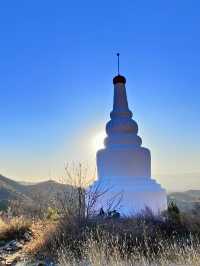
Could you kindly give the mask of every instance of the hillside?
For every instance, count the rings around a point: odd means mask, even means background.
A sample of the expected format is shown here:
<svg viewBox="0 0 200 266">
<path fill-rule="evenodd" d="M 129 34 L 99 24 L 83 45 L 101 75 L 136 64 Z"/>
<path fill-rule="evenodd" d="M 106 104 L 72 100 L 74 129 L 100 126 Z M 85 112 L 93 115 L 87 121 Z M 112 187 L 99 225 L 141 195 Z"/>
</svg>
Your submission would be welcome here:
<svg viewBox="0 0 200 266">
<path fill-rule="evenodd" d="M 12 200 L 17 200 L 29 202 L 33 201 L 29 198 L 28 193 L 28 189 L 27 187 L 22 185 L 19 183 L 1 175 L 0 176 L 0 210 L 2 210 L 6 209 L 9 201 Z"/>
<path fill-rule="evenodd" d="M 169 194 L 168 196 L 168 200 L 176 202 L 177 206 L 183 211 L 187 211 L 186 212 L 190 211 L 195 211 L 199 209 L 200 209 L 200 190 L 187 190 L 189 191 L 181 192 L 174 192 Z"/>
<path fill-rule="evenodd" d="M 44 201 L 48 202 L 55 198 L 58 195 L 69 192 L 72 188 L 68 185 L 63 184 L 55 182 L 56 181 L 47 181 L 39 183 L 27 185 L 20 183 L 8 178 L 1 175 L 0 176 L 0 209 L 4 209 L 10 200 L 19 200 L 21 201 L 25 199 L 26 203 L 37 202 Z"/>
</svg>

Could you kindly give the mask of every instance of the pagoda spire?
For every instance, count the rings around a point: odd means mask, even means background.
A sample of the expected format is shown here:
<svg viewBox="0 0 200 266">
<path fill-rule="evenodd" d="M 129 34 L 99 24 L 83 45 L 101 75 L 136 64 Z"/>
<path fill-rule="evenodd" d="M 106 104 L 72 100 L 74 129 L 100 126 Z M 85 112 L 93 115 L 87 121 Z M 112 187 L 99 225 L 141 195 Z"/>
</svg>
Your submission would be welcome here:
<svg viewBox="0 0 200 266">
<path fill-rule="evenodd" d="M 118 62 L 117 67 L 118 71 L 118 75 L 113 78 L 114 90 L 113 109 L 110 115 L 111 119 L 114 117 L 127 117 L 131 118 L 132 116 L 132 112 L 129 110 L 127 97 L 125 83 L 126 85 L 126 78 L 123 76 L 119 74 L 119 58 L 120 54 L 118 52 L 117 54 Z"/>
<path fill-rule="evenodd" d="M 120 53 L 117 53 L 118 61 L 118 65 L 117 63 L 118 69 L 118 76 L 119 74 L 119 59 Z"/>
</svg>

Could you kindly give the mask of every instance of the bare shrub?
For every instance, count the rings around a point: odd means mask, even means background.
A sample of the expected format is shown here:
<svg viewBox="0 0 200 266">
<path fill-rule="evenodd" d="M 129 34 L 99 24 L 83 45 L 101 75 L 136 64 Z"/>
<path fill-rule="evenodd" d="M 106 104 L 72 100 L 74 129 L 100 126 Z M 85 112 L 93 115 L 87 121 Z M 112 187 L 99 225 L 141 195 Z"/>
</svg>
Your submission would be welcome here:
<svg viewBox="0 0 200 266">
<path fill-rule="evenodd" d="M 93 217 L 95 205 L 99 198 L 107 191 L 100 191 L 100 185 L 90 187 L 92 188 L 87 188 L 91 182 L 91 179 L 88 178 L 88 169 L 79 164 L 78 166 L 70 165 L 66 165 L 66 177 L 62 181 L 62 182 L 70 185 L 70 190 L 64 190 L 56 196 L 56 199 L 52 208 L 52 211 L 56 210 L 57 218 L 54 222 L 52 221 L 51 225 L 44 228 L 40 235 L 32 246 L 31 252 L 37 253 L 37 251 L 43 251 L 50 252 L 56 254 L 59 247 L 63 245 L 68 246 L 79 256 L 81 256 L 82 243 L 84 243 L 86 237 L 85 233 L 85 229 L 87 226 L 89 220 Z"/>
<path fill-rule="evenodd" d="M 95 183 L 91 186 L 90 186 L 94 181 L 95 177 L 94 176 L 94 172 L 89 169 L 81 164 L 75 165 L 73 164 L 69 165 L 69 164 L 65 166 L 66 176 L 62 181 L 63 182 L 70 185 L 71 187 L 70 191 L 64 191 L 57 196 L 55 203 L 57 204 L 56 206 L 59 210 L 61 218 L 74 216 L 80 220 L 89 218 L 95 214 L 95 208 L 98 201 L 105 193 L 107 193 L 108 189 L 102 187 L 100 183 Z M 110 206 L 111 209 L 111 203 Z"/>
</svg>

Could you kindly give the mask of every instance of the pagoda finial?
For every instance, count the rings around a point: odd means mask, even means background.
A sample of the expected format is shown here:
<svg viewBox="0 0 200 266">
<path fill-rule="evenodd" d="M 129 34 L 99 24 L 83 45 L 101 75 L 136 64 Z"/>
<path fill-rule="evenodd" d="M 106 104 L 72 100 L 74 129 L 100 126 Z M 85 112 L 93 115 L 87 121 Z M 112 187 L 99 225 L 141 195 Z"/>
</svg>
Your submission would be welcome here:
<svg viewBox="0 0 200 266">
<path fill-rule="evenodd" d="M 119 59 L 120 53 L 117 53 L 118 61 L 118 76 L 119 74 Z"/>
<path fill-rule="evenodd" d="M 120 53 L 118 53 L 116 54 L 118 58 L 118 62 L 117 67 L 118 65 L 118 70 L 117 77 L 116 75 L 113 79 L 113 84 L 122 83 L 124 83 L 125 85 L 126 81 L 125 77 L 120 75 L 119 70 L 119 59 Z"/>
</svg>

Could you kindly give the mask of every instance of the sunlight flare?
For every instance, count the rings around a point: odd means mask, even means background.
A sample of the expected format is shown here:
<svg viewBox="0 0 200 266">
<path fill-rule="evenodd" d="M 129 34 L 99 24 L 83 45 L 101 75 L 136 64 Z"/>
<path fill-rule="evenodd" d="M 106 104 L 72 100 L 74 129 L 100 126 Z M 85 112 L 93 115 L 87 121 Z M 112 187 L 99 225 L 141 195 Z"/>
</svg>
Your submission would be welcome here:
<svg viewBox="0 0 200 266">
<path fill-rule="evenodd" d="M 103 148 L 104 148 L 104 140 L 106 136 L 106 134 L 104 130 L 101 131 L 95 134 L 92 140 L 92 145 L 94 150 L 97 151 Z"/>
</svg>

